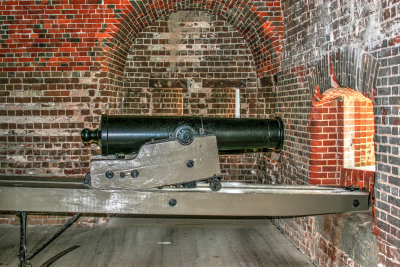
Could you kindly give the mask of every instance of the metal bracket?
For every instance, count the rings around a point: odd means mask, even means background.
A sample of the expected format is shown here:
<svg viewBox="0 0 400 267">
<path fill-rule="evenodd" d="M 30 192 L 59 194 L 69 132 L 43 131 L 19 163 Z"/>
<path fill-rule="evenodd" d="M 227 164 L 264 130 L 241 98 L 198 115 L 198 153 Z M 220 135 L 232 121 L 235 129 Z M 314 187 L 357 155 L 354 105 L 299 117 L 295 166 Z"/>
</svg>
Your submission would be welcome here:
<svg viewBox="0 0 400 267">
<path fill-rule="evenodd" d="M 45 248 L 66 230 L 82 215 L 79 213 L 75 213 L 58 231 L 35 250 L 29 255 L 26 244 L 26 235 L 27 215 L 27 211 L 17 211 L 17 215 L 20 219 L 20 244 L 18 256 L 19 262 L 19 266 L 22 267 L 31 266 L 30 261 Z"/>
</svg>

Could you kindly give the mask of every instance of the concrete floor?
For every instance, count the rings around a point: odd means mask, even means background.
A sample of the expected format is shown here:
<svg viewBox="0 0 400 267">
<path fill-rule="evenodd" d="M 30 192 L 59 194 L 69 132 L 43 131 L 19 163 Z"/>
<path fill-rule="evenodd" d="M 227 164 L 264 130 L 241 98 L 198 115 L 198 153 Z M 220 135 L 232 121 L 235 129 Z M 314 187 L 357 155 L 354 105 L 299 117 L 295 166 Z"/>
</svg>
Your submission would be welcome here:
<svg viewBox="0 0 400 267">
<path fill-rule="evenodd" d="M 33 266 L 39 266 L 58 253 L 74 245 L 81 246 L 58 259 L 52 266 L 198 266 L 313 266 L 309 260 L 303 255 L 266 219 L 214 219 L 118 218 L 112 218 L 108 224 L 91 228 L 87 227 L 73 226 L 65 232 L 32 260 Z M 0 225 L 0 266 L 17 266 L 17 258 L 19 234 L 19 227 L 4 225 Z M 28 230 L 28 248 L 30 252 L 56 231 L 57 227 L 53 226 L 30 226 Z"/>
</svg>

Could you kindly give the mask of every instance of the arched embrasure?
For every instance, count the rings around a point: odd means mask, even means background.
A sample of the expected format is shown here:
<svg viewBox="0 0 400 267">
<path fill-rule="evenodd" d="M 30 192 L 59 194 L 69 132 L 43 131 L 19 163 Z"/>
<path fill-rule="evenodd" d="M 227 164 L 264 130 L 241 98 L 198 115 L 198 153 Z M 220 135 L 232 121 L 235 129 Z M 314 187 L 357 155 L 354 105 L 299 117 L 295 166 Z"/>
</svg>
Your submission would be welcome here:
<svg viewBox="0 0 400 267">
<path fill-rule="evenodd" d="M 347 186 L 351 185 L 365 187 L 372 191 L 373 187 L 373 174 L 375 166 L 374 135 L 375 131 L 373 105 L 371 100 L 359 92 L 348 88 L 331 88 L 320 95 L 316 95 L 313 101 L 312 113 L 310 123 L 311 155 L 310 170 L 310 184 L 336 185 Z M 353 170 L 366 172 L 359 177 L 352 177 Z"/>
</svg>

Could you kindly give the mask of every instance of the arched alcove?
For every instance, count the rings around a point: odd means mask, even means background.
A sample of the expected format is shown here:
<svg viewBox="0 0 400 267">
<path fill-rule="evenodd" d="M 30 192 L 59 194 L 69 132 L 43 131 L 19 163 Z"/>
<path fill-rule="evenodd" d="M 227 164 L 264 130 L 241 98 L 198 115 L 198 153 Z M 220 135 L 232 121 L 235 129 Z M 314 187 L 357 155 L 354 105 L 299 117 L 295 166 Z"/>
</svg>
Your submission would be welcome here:
<svg viewBox="0 0 400 267">
<path fill-rule="evenodd" d="M 149 25 L 136 38 L 129 50 L 124 71 L 121 114 L 153 116 L 194 116 L 217 117 L 235 117 L 236 101 L 238 102 L 241 117 L 263 117 L 267 114 L 258 114 L 257 106 L 259 87 L 255 61 L 248 45 L 245 40 L 237 30 L 220 16 L 202 11 L 189 11 L 185 10 L 172 13 L 164 16 Z M 220 156 L 222 170 L 225 179 L 234 180 L 257 181 L 262 171 L 262 162 L 252 153 L 243 155 L 224 155 Z"/>
<path fill-rule="evenodd" d="M 151 24 L 139 34 L 129 51 L 124 72 L 124 93 L 122 114 L 156 115 L 170 114 L 170 112 L 164 112 L 158 108 L 164 105 L 182 102 L 184 105 L 178 105 L 175 109 L 181 107 L 181 111 L 176 110 L 176 114 L 170 115 L 219 116 L 233 117 L 235 113 L 235 101 L 236 89 L 240 89 L 241 95 L 240 100 L 242 117 L 257 116 L 257 110 L 250 105 L 257 102 L 257 94 L 258 88 L 255 61 L 244 39 L 233 27 L 219 16 L 200 11 L 178 11 L 162 18 Z M 161 99 L 159 93 L 164 94 Z M 159 97 L 154 98 L 154 93 Z"/>
<path fill-rule="evenodd" d="M 282 34 L 282 28 L 280 14 L 280 8 L 276 6 L 276 12 L 258 11 L 259 8 L 248 1 L 171 1 L 157 1 L 131 1 L 132 8 L 129 14 L 119 20 L 121 24 L 112 38 L 104 40 L 97 49 L 98 54 L 104 58 L 101 69 L 100 76 L 104 77 L 103 82 L 100 86 L 100 95 L 108 97 L 107 107 L 102 111 L 108 113 L 121 113 L 122 109 L 123 87 L 123 76 L 127 58 L 130 48 L 138 36 L 147 27 L 164 16 L 184 10 L 193 10 L 206 12 L 213 15 L 217 15 L 230 24 L 244 39 L 254 59 L 256 67 L 256 72 L 258 77 L 265 77 L 270 81 L 273 74 L 277 71 L 279 64 L 278 56 L 281 50 L 280 37 Z M 258 103 L 251 103 L 255 107 Z"/>
</svg>

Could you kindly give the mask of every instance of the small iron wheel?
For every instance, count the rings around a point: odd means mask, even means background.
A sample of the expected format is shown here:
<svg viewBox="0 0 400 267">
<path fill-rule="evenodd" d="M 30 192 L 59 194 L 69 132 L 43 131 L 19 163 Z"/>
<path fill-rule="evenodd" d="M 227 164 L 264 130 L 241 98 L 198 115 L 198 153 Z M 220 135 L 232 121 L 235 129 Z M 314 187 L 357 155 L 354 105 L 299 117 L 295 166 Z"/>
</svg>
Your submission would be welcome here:
<svg viewBox="0 0 400 267">
<path fill-rule="evenodd" d="M 220 180 L 215 178 L 211 180 L 209 184 L 211 190 L 214 191 L 219 191 L 222 187 L 222 185 L 220 181 L 218 181 Z"/>
</svg>

